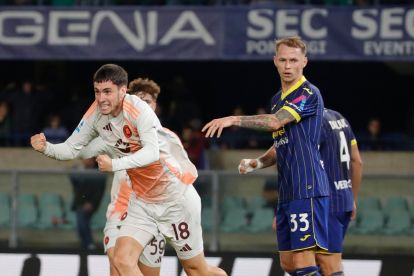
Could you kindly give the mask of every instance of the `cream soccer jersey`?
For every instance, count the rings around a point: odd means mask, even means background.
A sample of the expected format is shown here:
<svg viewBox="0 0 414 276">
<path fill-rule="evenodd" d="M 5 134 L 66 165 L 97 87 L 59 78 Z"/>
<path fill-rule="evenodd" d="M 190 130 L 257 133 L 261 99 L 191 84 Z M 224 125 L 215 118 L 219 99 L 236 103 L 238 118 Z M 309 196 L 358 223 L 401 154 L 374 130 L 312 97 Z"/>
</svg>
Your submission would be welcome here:
<svg viewBox="0 0 414 276">
<path fill-rule="evenodd" d="M 95 137 L 101 137 L 108 152 L 112 158 L 112 165 L 113 171 L 127 170 L 132 189 L 137 197 L 149 203 L 173 201 L 184 193 L 187 184 L 192 184 L 197 177 L 197 172 L 193 164 L 189 161 L 186 153 L 182 147 L 180 140 L 170 131 L 163 129 L 153 110 L 143 101 L 136 96 L 126 95 L 123 102 L 123 108 L 119 116 L 104 115 L 99 111 L 99 107 L 96 101 L 90 107 L 73 133 L 64 143 L 55 145 L 47 143 L 45 155 L 61 160 L 73 159 L 79 155 L 79 151 Z M 171 138 L 173 142 L 167 143 Z"/>
</svg>

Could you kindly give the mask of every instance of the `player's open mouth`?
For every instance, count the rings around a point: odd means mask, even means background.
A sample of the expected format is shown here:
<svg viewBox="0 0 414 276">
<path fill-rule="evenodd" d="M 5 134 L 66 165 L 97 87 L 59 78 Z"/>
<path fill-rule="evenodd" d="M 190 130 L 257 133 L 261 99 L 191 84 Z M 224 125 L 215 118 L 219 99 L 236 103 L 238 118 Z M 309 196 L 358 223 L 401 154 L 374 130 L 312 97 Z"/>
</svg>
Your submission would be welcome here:
<svg viewBox="0 0 414 276">
<path fill-rule="evenodd" d="M 100 109 L 103 110 L 108 110 L 110 107 L 110 105 L 106 104 L 103 104 L 99 105 Z"/>
</svg>

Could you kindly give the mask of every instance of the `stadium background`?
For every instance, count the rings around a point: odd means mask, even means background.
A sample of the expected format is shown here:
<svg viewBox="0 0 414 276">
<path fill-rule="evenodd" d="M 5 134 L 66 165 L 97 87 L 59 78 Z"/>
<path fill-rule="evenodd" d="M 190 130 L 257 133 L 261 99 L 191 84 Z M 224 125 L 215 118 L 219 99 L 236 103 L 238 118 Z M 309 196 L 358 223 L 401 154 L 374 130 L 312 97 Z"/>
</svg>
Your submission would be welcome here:
<svg viewBox="0 0 414 276">
<path fill-rule="evenodd" d="M 365 167 L 365 174 L 361 190 L 361 210 L 372 207 L 369 202 L 374 201 L 374 209 L 380 212 L 381 222 L 357 220 L 345 242 L 345 259 L 366 261 L 361 263 L 347 263 L 348 275 L 413 275 L 414 234 L 414 203 L 413 199 L 414 157 L 412 152 L 414 139 L 414 112 L 411 106 L 411 82 L 414 73 L 413 54 L 408 47 L 406 53 L 393 56 L 382 55 L 366 57 L 356 51 L 353 56 L 340 57 L 338 53 L 324 57 L 312 55 L 304 75 L 319 87 L 323 94 L 326 106 L 338 110 L 349 119 L 361 143 Z M 50 45 L 37 45 L 32 55 L 29 47 L 14 46 L 3 42 L 9 33 L 3 23 L 0 41 L 2 76 L 0 83 L 0 100 L 8 99 L 11 93 L 17 92 L 24 81 L 33 82 L 39 93 L 47 92 L 48 104 L 38 111 L 34 131 L 38 132 L 45 126 L 48 116 L 53 113 L 61 115 L 65 126 L 71 131 L 93 98 L 91 78 L 96 69 L 104 63 L 117 63 L 127 70 L 131 79 L 139 76 L 152 78 L 162 86 L 160 115 L 164 124 L 180 134 L 188 124 L 196 131 L 198 126 L 213 118 L 231 114 L 239 105 L 245 114 L 255 114 L 259 107 L 268 108 L 269 99 L 279 88 L 278 76 L 271 59 L 273 55 L 247 57 L 227 56 L 204 56 L 202 49 L 191 49 L 191 56 L 177 59 L 169 52 L 155 58 L 135 56 L 121 58 L 104 54 L 96 58 L 79 58 L 76 51 L 70 51 L 66 57 L 51 51 L 49 56 L 36 56 L 35 52 L 42 52 L 41 47 L 54 50 Z M 0 192 L 7 197 L 2 209 L 0 235 L 1 267 L 5 267 L 6 275 L 20 275 L 41 268 L 41 275 L 95 275 L 102 275 L 102 271 L 94 269 L 103 266 L 104 258 L 94 262 L 91 257 L 102 254 L 101 249 L 91 252 L 80 251 L 73 225 L 65 227 L 46 223 L 42 225 L 43 214 L 39 208 L 42 194 L 53 192 L 59 195 L 63 216 L 67 215 L 65 205 L 72 194 L 67 176 L 75 162 L 57 162 L 41 157 L 26 147 L 15 144 L 12 135 L 7 147 L 0 148 Z M 242 132 L 226 138 L 225 143 L 219 141 L 205 142 L 202 155 L 200 185 L 205 207 L 204 221 L 207 256 L 221 258 L 211 260 L 218 262 L 232 275 L 260 275 L 281 275 L 277 255 L 273 255 L 275 238 L 268 225 L 258 229 L 252 227 L 255 200 L 260 200 L 265 182 L 273 179 L 273 169 L 245 178 L 238 177 L 234 169 L 241 157 L 258 155 L 269 142 L 269 137 L 254 136 L 250 133 Z M 243 10 L 266 9 L 277 10 L 290 8 L 304 10 L 320 7 L 336 10 L 369 9 L 402 9 L 398 22 L 391 29 L 403 29 L 400 40 L 413 41 L 410 31 L 414 24 L 409 16 L 412 6 L 401 5 L 393 6 L 290 6 L 255 3 L 248 5 L 242 6 L 214 5 L 214 13 L 239 8 Z M 369 140 L 365 140 L 368 120 L 373 117 L 379 118 L 382 124 L 382 146 L 379 151 L 370 151 Z M 22 212 L 18 202 L 19 194 L 34 194 L 35 219 L 24 225 Z M 95 219 L 94 232 L 96 243 L 100 244 L 103 216 L 99 211 Z M 162 275 L 179 275 L 180 271 L 176 258 L 166 259 L 168 270 Z M 0 12 L 6 14 L 8 10 L 43 10 L 33 6 L 2 6 Z M 409 223 L 391 220 L 390 215 L 393 211 L 408 216 Z M 156 7 L 151 9 L 182 11 L 191 10 L 192 6 Z M 227 220 L 234 215 L 232 208 L 245 210 L 240 220 Z M 117 9 L 113 6 L 95 7 L 92 11 Z M 200 13 L 213 7 L 196 6 L 195 10 Z M 395 210 L 391 210 L 393 200 L 403 204 Z M 379 36 L 374 38 L 378 41 L 390 40 Z M 35 257 L 29 259 L 29 253 L 37 253 Z M 60 8 L 48 6 L 46 11 Z M 167 250 L 167 255 L 174 256 L 173 252 Z M 266 222 L 268 217 L 264 216 L 260 221 Z M 404 224 L 399 228 L 394 226 L 399 223 Z M 123 43 L 120 35 L 115 38 Z M 176 53 L 186 50 L 177 48 Z M 334 35 L 328 40 L 336 41 Z M 377 227 L 365 228 L 369 224 Z M 76 7 L 81 10 L 90 7 Z M 144 8 L 136 5 L 133 9 Z"/>
</svg>

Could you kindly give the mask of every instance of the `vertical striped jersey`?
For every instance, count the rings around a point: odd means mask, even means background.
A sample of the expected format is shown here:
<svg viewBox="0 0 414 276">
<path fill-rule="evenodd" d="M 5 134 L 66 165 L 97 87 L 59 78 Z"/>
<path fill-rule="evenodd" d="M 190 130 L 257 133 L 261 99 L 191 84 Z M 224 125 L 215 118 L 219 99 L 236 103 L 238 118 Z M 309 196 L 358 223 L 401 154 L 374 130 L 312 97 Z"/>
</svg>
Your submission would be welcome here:
<svg viewBox="0 0 414 276">
<path fill-rule="evenodd" d="M 283 202 L 300 199 L 329 195 L 329 190 L 327 177 L 322 165 L 320 155 L 318 148 L 321 130 L 324 105 L 320 90 L 303 77 L 286 92 L 279 91 L 272 99 L 272 113 L 276 113 L 279 110 L 283 109 L 289 112 L 296 120 L 273 132 L 274 145 L 277 153 L 277 160 L 279 191 L 279 202 Z"/>
<path fill-rule="evenodd" d="M 354 199 L 353 198 L 351 176 L 351 146 L 357 143 L 349 123 L 341 114 L 333 110 L 325 109 L 323 119 L 320 148 L 321 157 L 328 177 L 330 189 L 330 208 L 331 212 L 341 212 L 352 211 Z"/>
</svg>

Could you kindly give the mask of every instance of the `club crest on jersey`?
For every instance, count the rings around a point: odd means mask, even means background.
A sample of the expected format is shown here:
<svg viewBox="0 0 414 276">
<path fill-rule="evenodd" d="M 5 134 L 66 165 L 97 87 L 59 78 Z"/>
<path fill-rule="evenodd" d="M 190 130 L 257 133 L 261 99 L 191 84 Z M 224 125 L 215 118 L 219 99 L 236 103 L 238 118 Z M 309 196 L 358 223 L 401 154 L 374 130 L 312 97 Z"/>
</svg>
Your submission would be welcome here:
<svg viewBox="0 0 414 276">
<path fill-rule="evenodd" d="M 124 125 L 123 130 L 123 134 L 124 132 L 125 137 L 130 138 L 132 136 L 132 132 L 128 125 Z"/>
</svg>

